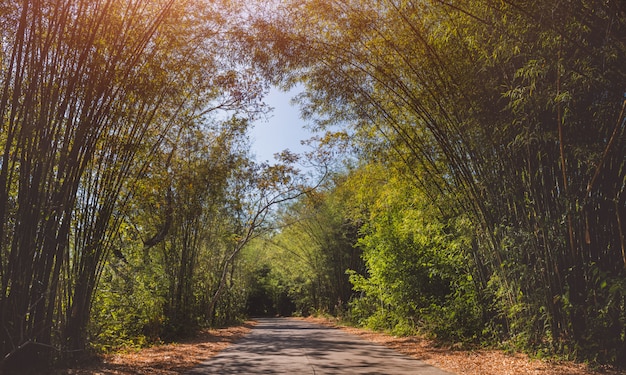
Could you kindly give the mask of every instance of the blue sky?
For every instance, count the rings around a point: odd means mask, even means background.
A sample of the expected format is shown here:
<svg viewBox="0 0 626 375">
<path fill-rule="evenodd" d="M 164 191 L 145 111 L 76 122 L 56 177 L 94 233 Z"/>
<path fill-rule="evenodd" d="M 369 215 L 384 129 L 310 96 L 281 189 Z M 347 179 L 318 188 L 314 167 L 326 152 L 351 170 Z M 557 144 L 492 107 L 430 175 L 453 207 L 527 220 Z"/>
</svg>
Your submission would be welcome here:
<svg viewBox="0 0 626 375">
<path fill-rule="evenodd" d="M 304 129 L 305 121 L 300 118 L 299 110 L 297 106 L 290 103 L 291 98 L 298 94 L 297 90 L 285 93 L 273 87 L 266 98 L 266 102 L 269 106 L 274 108 L 267 119 L 261 119 L 256 121 L 253 128 L 250 133 L 250 137 L 252 144 L 252 151 L 256 156 L 257 162 L 268 161 L 271 163 L 275 161 L 273 155 L 287 149 L 296 153 L 301 153 L 306 151 L 310 151 L 310 147 L 301 145 L 300 141 L 308 139 L 313 135 L 310 131 Z"/>
</svg>

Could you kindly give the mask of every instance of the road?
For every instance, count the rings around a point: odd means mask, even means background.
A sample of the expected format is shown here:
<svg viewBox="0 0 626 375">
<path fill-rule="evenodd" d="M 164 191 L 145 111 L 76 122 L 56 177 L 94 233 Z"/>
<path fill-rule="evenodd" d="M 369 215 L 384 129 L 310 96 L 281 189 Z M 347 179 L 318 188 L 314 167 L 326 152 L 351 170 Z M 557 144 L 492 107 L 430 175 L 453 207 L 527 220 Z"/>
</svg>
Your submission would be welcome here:
<svg viewBox="0 0 626 375">
<path fill-rule="evenodd" d="M 377 374 L 400 375 L 412 374 L 427 375 L 451 375 L 451 374 L 388 348 L 369 342 L 340 330 L 294 319 L 278 318 L 274 319 L 260 319 L 252 332 L 216 356 L 201 365 L 189 374 L 208 374 Z"/>
</svg>

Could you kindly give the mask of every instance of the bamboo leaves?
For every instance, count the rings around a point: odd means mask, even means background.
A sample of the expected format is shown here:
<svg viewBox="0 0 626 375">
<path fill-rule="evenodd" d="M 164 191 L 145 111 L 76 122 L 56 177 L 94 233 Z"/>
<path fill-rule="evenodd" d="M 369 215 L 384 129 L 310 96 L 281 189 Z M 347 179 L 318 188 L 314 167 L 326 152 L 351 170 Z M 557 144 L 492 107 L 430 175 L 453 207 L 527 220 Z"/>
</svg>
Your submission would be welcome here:
<svg viewBox="0 0 626 375">
<path fill-rule="evenodd" d="M 605 303 L 595 299 L 595 287 L 588 283 L 591 262 L 596 262 L 610 280 L 623 278 L 623 183 L 624 145 L 616 136 L 624 131 L 620 118 L 623 96 L 625 46 L 623 42 L 624 14 L 618 2 L 549 3 L 514 1 L 471 1 L 370 2 L 348 1 L 299 2 L 275 27 L 282 31 L 274 62 L 280 64 L 282 58 L 293 59 L 283 67 L 290 80 L 302 80 L 308 89 L 308 115 L 321 117 L 322 130 L 333 124 L 352 127 L 356 148 L 375 150 L 370 157 L 386 161 L 412 177 L 416 185 L 439 206 L 441 212 L 455 216 L 467 211 L 475 226 L 478 245 L 469 250 L 476 263 L 475 275 L 479 293 L 496 299 L 509 320 L 502 328 L 515 338 L 525 329 L 518 322 L 536 319 L 537 331 L 528 332 L 526 345 L 533 346 L 546 336 L 556 348 L 570 340 L 591 350 L 589 336 L 601 341 L 601 331 L 589 331 L 590 324 L 601 318 L 592 306 Z M 602 167 L 603 183 L 588 190 L 608 149 L 612 149 L 609 168 Z M 617 321 L 624 321 L 624 308 L 612 305 L 619 312 Z M 297 46 L 305 56 L 293 58 Z M 538 305 L 543 314 L 532 315 Z M 386 241 L 399 234 L 388 233 Z M 614 353 L 626 346 L 622 341 Z"/>
<path fill-rule="evenodd" d="M 239 75 L 227 82 L 208 78 L 222 76 L 233 66 L 217 55 L 226 42 L 216 38 L 220 20 L 206 2 L 125 0 L 8 2 L 2 6 L 1 52 L 0 143 L 0 262 L 1 266 L 0 323 L 0 365 L 18 365 L 31 355 L 41 359 L 38 363 L 47 366 L 54 347 L 65 353 L 77 353 L 86 348 L 88 323 L 95 289 L 107 259 L 113 251 L 121 260 L 125 257 L 119 246 L 119 228 L 129 219 L 124 217 L 135 186 L 149 171 L 157 156 L 168 152 L 176 142 L 171 135 L 194 127 L 216 108 L 210 105 L 222 101 L 230 109 L 255 114 L 261 109 L 256 97 L 262 88 L 252 80 L 247 85 Z M 241 138 L 241 132 L 233 132 L 234 138 Z"/>
</svg>

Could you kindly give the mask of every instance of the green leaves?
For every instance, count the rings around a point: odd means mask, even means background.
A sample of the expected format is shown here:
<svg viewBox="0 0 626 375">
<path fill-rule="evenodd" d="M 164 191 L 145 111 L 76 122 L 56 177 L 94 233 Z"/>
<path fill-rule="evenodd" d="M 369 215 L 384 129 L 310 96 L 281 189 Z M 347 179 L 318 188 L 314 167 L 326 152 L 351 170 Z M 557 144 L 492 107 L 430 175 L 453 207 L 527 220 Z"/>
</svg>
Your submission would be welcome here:
<svg viewBox="0 0 626 375">
<path fill-rule="evenodd" d="M 367 236 L 361 240 L 362 246 L 381 257 L 369 257 L 372 269 L 387 267 L 387 275 L 418 273 L 396 257 L 406 256 L 406 264 L 447 266 L 426 256 L 428 246 L 448 246 L 436 236 L 430 243 L 421 236 L 451 229 L 449 218 L 471 220 L 474 240 L 467 253 L 475 263 L 471 273 L 485 314 L 504 336 L 526 337 L 529 348 L 548 339 L 553 347 L 587 346 L 591 321 L 609 322 L 593 312 L 595 286 L 589 282 L 592 261 L 613 277 L 623 279 L 624 217 L 624 141 L 615 142 L 625 131 L 619 114 L 623 100 L 626 48 L 622 37 L 626 25 L 623 8 L 618 1 L 550 2 L 504 1 L 457 1 L 375 1 L 335 1 L 291 2 L 273 24 L 273 38 L 264 39 L 262 46 L 273 50 L 272 70 L 266 70 L 272 79 L 303 83 L 307 90 L 303 97 L 304 111 L 323 131 L 351 134 L 350 145 L 360 158 L 392 166 L 411 181 L 422 200 L 434 202 L 441 215 L 438 228 L 422 224 L 417 214 L 422 207 L 383 190 L 380 199 L 371 199 L 368 213 L 355 213 L 366 220 Z M 596 185 L 597 164 L 610 148 L 610 167 L 602 170 L 604 184 Z M 380 181 L 371 181 L 354 200 L 374 195 Z M 488 285 L 494 278 L 501 281 L 505 292 L 493 294 Z M 567 291 L 572 309 L 554 302 Z M 391 290 L 398 285 L 382 278 L 373 284 L 385 282 Z M 387 311 L 376 320 L 389 323 Z M 623 317 L 624 307 L 612 306 Z M 533 321 L 531 328 L 522 328 L 525 321 Z"/>
<path fill-rule="evenodd" d="M 47 367 L 56 348 L 62 356 L 73 356 L 88 347 L 88 329 L 94 300 L 102 303 L 102 308 L 120 318 L 119 325 L 130 324 L 133 328 L 113 327 L 109 334 L 129 332 L 139 335 L 140 325 L 163 317 L 153 311 L 166 308 L 160 303 L 151 304 L 144 298 L 150 287 L 184 291 L 183 303 L 192 298 L 197 253 L 214 244 L 203 239 L 228 231 L 237 232 L 237 197 L 229 195 L 247 160 L 245 135 L 247 120 L 265 111 L 259 97 L 265 88 L 252 69 L 243 69 L 240 63 L 227 58 L 229 43 L 223 17 L 216 12 L 217 3 L 167 0 L 144 1 L 72 0 L 43 2 L 27 1 L 2 4 L 0 27 L 0 93 L 0 220 L 0 327 L 11 327 L 0 339 L 0 367 L 16 358 L 32 358 Z M 120 290 L 97 294 L 98 280 L 115 272 L 113 264 L 120 262 L 119 269 L 134 269 L 149 284 L 129 291 L 129 299 L 118 305 L 110 297 Z M 181 257 L 155 272 L 167 273 L 177 264 L 180 283 L 166 286 L 148 271 L 132 263 L 137 256 L 147 258 L 157 249 Z M 17 353 L 29 342 L 37 342 L 50 350 L 34 349 L 32 355 Z M 134 304 L 148 308 L 134 315 L 126 309 Z M 220 109 L 229 113 L 219 119 L 212 116 Z M 125 287 L 130 282 L 108 284 L 114 287 Z M 171 249 L 163 250 L 164 243 L 171 240 Z M 107 315 L 95 314 L 101 320 Z"/>
<path fill-rule="evenodd" d="M 367 277 L 352 273 L 350 279 L 356 291 L 363 294 L 351 302 L 355 319 L 364 325 L 409 334 L 421 330 L 447 338 L 466 339 L 475 336 L 480 310 L 475 307 L 477 303 L 472 283 L 471 267 L 467 264 L 469 238 L 465 238 L 461 220 L 446 226 L 426 196 L 418 193 L 408 182 L 382 169 L 376 174 L 370 173 L 366 178 L 385 182 L 377 184 L 375 190 L 366 203 L 370 214 L 368 222 L 361 229 L 362 238 L 358 241 L 367 267 Z M 459 327 L 457 319 L 465 313 L 466 322 L 473 321 L 473 326 L 464 325 L 462 329 L 452 328 Z M 366 179 L 361 186 L 373 186 Z M 461 307 L 473 305 L 473 312 Z M 444 309 L 446 316 L 440 316 Z M 381 325 L 383 315 L 385 324 Z M 421 324 L 416 324 L 418 318 Z"/>
</svg>

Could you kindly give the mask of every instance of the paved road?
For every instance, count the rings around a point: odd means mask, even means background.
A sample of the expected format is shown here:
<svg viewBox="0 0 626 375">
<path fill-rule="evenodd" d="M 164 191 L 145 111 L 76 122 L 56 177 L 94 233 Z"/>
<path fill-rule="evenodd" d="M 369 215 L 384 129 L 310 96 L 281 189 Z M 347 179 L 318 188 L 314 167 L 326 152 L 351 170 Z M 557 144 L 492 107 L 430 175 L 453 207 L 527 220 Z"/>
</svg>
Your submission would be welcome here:
<svg viewBox="0 0 626 375">
<path fill-rule="evenodd" d="M 279 318 L 277 319 L 261 319 L 250 334 L 195 369 L 191 374 L 316 374 L 375 374 L 404 375 L 408 374 L 431 375 L 451 375 L 441 370 L 382 346 L 374 344 L 340 330 L 294 319 Z"/>
</svg>

